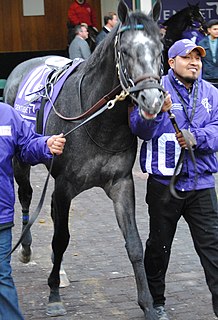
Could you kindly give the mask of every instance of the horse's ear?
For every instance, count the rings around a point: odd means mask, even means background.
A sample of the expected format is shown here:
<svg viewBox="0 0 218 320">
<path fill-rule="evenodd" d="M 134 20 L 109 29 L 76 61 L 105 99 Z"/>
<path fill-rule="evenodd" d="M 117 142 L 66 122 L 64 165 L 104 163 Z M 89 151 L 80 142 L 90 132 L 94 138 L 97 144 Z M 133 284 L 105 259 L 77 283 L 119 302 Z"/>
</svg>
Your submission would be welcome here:
<svg viewBox="0 0 218 320">
<path fill-rule="evenodd" d="M 158 21 L 159 20 L 162 8 L 162 1 L 158 0 L 157 0 L 154 5 L 151 12 L 149 14 L 150 17 L 153 18 L 154 21 Z"/>
<path fill-rule="evenodd" d="M 188 1 L 187 3 L 189 7 L 194 7 L 192 6 L 199 7 L 200 3 L 200 1 L 197 2 L 197 3 L 193 5 L 192 3 L 191 5 Z"/>
<path fill-rule="evenodd" d="M 121 23 L 125 23 L 127 17 L 129 12 L 129 9 L 124 0 L 120 0 L 118 6 L 118 16 L 121 22 Z"/>
</svg>

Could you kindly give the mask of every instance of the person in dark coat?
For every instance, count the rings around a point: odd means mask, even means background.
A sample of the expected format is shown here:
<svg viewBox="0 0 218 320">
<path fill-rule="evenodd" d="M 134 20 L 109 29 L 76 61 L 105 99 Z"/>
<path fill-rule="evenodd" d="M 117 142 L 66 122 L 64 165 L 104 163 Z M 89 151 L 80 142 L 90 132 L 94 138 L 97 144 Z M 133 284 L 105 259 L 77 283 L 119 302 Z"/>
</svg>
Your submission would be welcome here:
<svg viewBox="0 0 218 320">
<path fill-rule="evenodd" d="M 108 14 L 104 16 L 104 25 L 102 29 L 99 33 L 96 38 L 96 45 L 98 45 L 106 36 L 112 29 L 117 23 L 118 21 L 117 14 L 114 12 L 108 12 Z"/>
<path fill-rule="evenodd" d="M 130 126 L 133 133 L 143 140 L 140 155 L 141 170 L 148 173 L 146 201 L 148 206 L 149 222 L 149 234 L 146 244 L 144 262 L 149 287 L 153 300 L 153 306 L 159 320 L 169 320 L 165 307 L 165 300 L 166 274 L 170 259 L 172 244 L 179 221 L 182 216 L 187 223 L 192 237 L 195 249 L 198 255 L 205 274 L 207 284 L 212 296 L 212 302 L 214 313 L 218 317 L 218 209 L 214 175 L 218 169 L 217 155 L 218 149 L 218 89 L 201 77 L 202 59 L 206 54 L 204 48 L 187 39 L 183 39 L 174 43 L 168 51 L 169 63 L 170 67 L 168 74 L 162 77 L 162 85 L 168 93 L 168 101 L 164 103 L 162 110 L 153 120 L 142 118 L 136 106 L 130 115 Z M 177 198 L 169 193 L 169 185 L 175 169 L 181 150 L 184 150 L 185 155 L 175 187 L 180 198 Z M 171 109 L 174 115 L 180 131 L 176 134 L 167 111 Z M 194 151 L 196 162 L 195 169 L 189 153 L 186 149 L 188 140 Z M 184 139 L 183 132 L 188 135 L 188 139 Z M 184 319 L 192 319 L 187 314 Z M 196 171 L 198 175 L 196 184 Z"/>
<path fill-rule="evenodd" d="M 198 44 L 204 48 L 206 52 L 206 56 L 202 59 L 203 68 L 202 66 L 202 78 L 212 83 L 217 87 L 218 87 L 218 19 L 214 19 L 209 21 L 207 25 L 208 35 L 203 38 Z"/>
</svg>

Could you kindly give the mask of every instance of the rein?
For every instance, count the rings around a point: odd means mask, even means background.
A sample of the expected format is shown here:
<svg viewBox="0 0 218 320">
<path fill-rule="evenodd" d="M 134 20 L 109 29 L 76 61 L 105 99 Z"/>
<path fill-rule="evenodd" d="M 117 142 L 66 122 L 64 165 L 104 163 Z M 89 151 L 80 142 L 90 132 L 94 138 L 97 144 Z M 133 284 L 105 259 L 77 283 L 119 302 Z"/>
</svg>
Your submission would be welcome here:
<svg viewBox="0 0 218 320">
<path fill-rule="evenodd" d="M 41 196 L 38 204 L 34 212 L 31 216 L 28 222 L 22 232 L 20 237 L 17 242 L 9 253 L 1 260 L 0 259 L 0 263 L 3 261 L 15 251 L 21 243 L 24 238 L 37 218 L 38 217 L 43 205 L 46 193 L 49 180 L 52 171 L 55 155 L 53 155 L 49 169 L 46 179 Z M 106 105 L 81 123 L 63 135 L 65 137 L 74 131 L 103 112 L 108 108 L 107 103 Z"/>
<path fill-rule="evenodd" d="M 117 86 L 113 89 L 106 95 L 102 98 L 89 109 L 80 115 L 75 117 L 66 117 L 59 113 L 54 106 L 54 105 L 51 100 L 49 94 L 47 94 L 47 98 L 50 102 L 55 113 L 58 117 L 66 121 L 75 121 L 83 119 L 86 117 L 91 115 L 101 108 L 103 106 L 106 104 L 109 108 L 111 107 L 110 100 L 122 90 L 120 83 L 118 86 Z M 48 84 L 51 85 L 53 84 Z"/>
<path fill-rule="evenodd" d="M 78 116 L 74 117 L 66 117 L 59 113 L 56 109 L 50 98 L 49 93 L 53 88 L 53 84 L 49 81 L 45 87 L 46 91 L 46 97 L 50 102 L 56 115 L 62 119 L 66 121 L 75 121 L 80 120 L 92 114 L 98 110 L 106 103 L 109 109 L 113 107 L 117 101 L 121 101 L 125 99 L 129 94 L 137 104 L 137 99 L 134 95 L 135 93 L 145 89 L 150 89 L 155 88 L 165 93 L 165 89 L 160 85 L 160 76 L 153 74 L 144 74 L 133 80 L 129 76 L 127 79 L 127 72 L 122 63 L 124 59 L 120 50 L 120 45 L 121 35 L 124 31 L 133 29 L 136 30 L 144 30 L 144 26 L 142 24 L 138 24 L 133 27 L 129 26 L 120 26 L 115 39 L 115 58 L 116 64 L 118 71 L 118 75 L 120 83 L 106 95 L 97 102 L 89 109 L 82 114 Z M 110 100 L 115 96 L 116 96 L 114 100 Z M 121 95 L 117 96 L 118 92 Z"/>
</svg>

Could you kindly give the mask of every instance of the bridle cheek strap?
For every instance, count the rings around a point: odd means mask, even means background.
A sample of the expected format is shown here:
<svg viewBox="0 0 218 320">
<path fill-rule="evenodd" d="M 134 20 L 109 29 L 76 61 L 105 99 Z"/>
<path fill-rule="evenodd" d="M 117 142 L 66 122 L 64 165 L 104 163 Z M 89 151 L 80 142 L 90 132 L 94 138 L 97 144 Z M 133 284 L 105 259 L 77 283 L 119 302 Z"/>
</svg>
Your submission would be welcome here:
<svg viewBox="0 0 218 320">
<path fill-rule="evenodd" d="M 151 89 L 155 88 L 165 93 L 165 89 L 160 85 L 160 78 L 158 75 L 152 74 L 144 74 L 133 80 L 129 77 L 128 73 L 125 67 L 123 56 L 120 47 L 121 34 L 127 30 L 129 30 L 132 28 L 129 26 L 121 26 L 116 37 L 115 42 L 115 57 L 119 80 L 122 88 L 126 93 L 130 94 L 134 94 L 139 91 L 142 90 L 147 89 Z M 137 25 L 132 29 L 139 30 L 143 30 L 145 26 L 141 25 Z"/>
</svg>

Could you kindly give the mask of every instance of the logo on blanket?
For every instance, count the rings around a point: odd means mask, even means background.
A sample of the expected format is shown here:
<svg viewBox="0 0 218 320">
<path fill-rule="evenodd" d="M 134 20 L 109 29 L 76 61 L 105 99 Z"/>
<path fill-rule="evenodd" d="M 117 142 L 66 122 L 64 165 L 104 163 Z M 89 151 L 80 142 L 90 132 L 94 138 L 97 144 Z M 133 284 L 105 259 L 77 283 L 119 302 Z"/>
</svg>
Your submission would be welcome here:
<svg viewBox="0 0 218 320">
<path fill-rule="evenodd" d="M 41 103 L 43 98 L 47 98 L 48 100 L 45 105 L 44 110 L 43 124 L 43 128 L 45 127 L 46 121 L 51 108 L 57 97 L 64 83 L 67 78 L 80 63 L 84 61 L 83 59 L 76 59 L 72 60 L 62 57 L 53 57 L 46 60 L 44 65 L 37 67 L 29 73 L 20 86 L 15 102 L 14 107 L 21 115 L 25 119 L 35 124 L 37 111 L 41 110 L 40 109 Z M 47 93 L 48 85 L 50 83 L 51 90 Z"/>
</svg>

